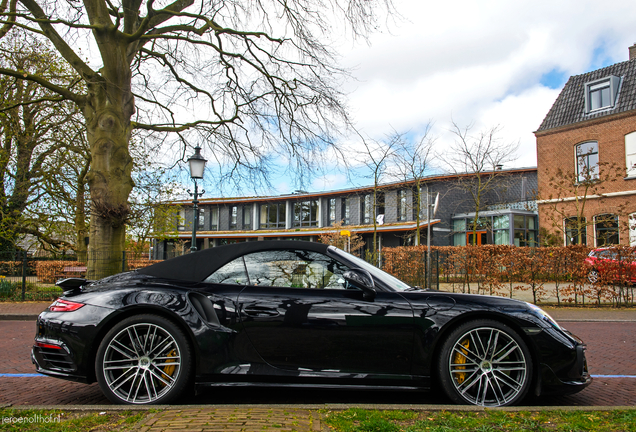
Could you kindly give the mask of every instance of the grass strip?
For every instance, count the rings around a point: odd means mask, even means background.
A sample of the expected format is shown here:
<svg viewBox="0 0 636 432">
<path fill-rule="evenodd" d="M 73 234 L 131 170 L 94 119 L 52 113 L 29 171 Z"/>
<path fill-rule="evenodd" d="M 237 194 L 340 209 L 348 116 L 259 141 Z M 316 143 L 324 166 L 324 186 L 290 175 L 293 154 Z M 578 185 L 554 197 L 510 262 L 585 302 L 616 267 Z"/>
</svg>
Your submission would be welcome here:
<svg viewBox="0 0 636 432">
<path fill-rule="evenodd" d="M 84 432 L 92 430 L 108 431 L 133 429 L 149 412 L 148 411 L 140 412 L 127 411 L 101 412 L 70 411 L 58 410 L 27 410 L 6 408 L 0 410 L 0 431 L 9 430 L 13 431 L 76 432 Z"/>
<path fill-rule="evenodd" d="M 584 411 L 519 411 L 487 410 L 475 412 L 449 411 L 371 410 L 353 408 L 341 411 L 322 410 L 322 421 L 332 430 L 339 432 L 410 432 L 429 431 L 433 432 L 450 431 L 592 431 L 604 432 L 609 431 L 636 431 L 636 410 Z"/>
</svg>

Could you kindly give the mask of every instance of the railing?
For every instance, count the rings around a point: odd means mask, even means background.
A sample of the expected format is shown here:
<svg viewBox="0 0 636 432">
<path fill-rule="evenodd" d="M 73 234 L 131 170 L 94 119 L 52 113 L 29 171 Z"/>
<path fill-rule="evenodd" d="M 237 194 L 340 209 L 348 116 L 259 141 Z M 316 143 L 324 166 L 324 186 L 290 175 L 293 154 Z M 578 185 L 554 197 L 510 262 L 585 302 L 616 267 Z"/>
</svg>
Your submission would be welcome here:
<svg viewBox="0 0 636 432">
<path fill-rule="evenodd" d="M 62 289 L 54 285 L 58 280 L 70 277 L 84 277 L 90 279 L 100 279 L 111 274 L 133 270 L 145 267 L 160 261 L 156 260 L 150 260 L 147 253 L 141 254 L 128 251 L 116 254 L 104 254 L 90 253 L 86 256 L 69 255 L 59 256 L 52 256 L 45 254 L 29 255 L 22 251 L 10 251 L 8 252 L 0 252 L 0 301 L 13 300 L 47 300 L 54 299 L 62 293 Z M 100 268 L 104 271 L 94 271 Z"/>
</svg>

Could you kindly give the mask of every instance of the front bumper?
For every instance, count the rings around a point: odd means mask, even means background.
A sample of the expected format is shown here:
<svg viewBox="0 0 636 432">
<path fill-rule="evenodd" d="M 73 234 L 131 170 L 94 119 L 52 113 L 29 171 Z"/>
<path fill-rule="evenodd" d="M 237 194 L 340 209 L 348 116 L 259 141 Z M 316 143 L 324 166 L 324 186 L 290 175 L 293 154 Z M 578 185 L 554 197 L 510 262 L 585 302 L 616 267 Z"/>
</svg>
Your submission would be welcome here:
<svg viewBox="0 0 636 432">
<path fill-rule="evenodd" d="M 588 371 L 587 360 L 585 354 L 586 347 L 582 344 L 578 344 L 575 348 L 576 356 L 569 369 L 561 371 L 558 375 L 551 367 L 544 363 L 540 364 L 539 383 L 539 393 L 542 395 L 565 395 L 577 393 L 591 384 L 592 378 Z"/>
</svg>

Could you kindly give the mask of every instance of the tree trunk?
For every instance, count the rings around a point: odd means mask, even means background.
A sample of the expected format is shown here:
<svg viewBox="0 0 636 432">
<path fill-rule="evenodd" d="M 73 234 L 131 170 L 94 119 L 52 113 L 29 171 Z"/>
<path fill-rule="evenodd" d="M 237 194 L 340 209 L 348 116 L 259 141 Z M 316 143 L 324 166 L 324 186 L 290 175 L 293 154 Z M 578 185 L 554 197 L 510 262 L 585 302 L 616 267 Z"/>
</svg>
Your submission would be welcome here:
<svg viewBox="0 0 636 432">
<path fill-rule="evenodd" d="M 131 134 L 131 117 L 134 111 L 134 102 L 130 86 L 130 75 L 124 77 L 121 70 L 117 79 L 109 79 L 98 76 L 88 82 L 88 98 L 83 110 L 86 120 L 87 132 L 91 153 L 91 170 L 88 176 L 88 183 L 91 196 L 91 216 L 87 271 L 87 278 L 94 279 L 105 277 L 122 271 L 122 260 L 125 244 L 125 226 L 129 213 L 128 198 L 133 186 L 131 174 L 132 162 L 128 147 Z"/>
</svg>

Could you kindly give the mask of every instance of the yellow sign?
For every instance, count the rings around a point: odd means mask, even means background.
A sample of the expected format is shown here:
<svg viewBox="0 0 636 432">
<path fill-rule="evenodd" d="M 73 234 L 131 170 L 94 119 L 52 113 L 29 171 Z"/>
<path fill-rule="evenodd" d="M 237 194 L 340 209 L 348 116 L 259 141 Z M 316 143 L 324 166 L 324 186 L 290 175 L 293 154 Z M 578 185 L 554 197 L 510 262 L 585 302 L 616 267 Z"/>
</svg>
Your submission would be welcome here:
<svg viewBox="0 0 636 432">
<path fill-rule="evenodd" d="M 348 230 L 342 230 L 341 232 L 340 230 L 340 235 L 345 236 L 346 236 L 350 237 L 351 235 L 350 231 Z"/>
</svg>

